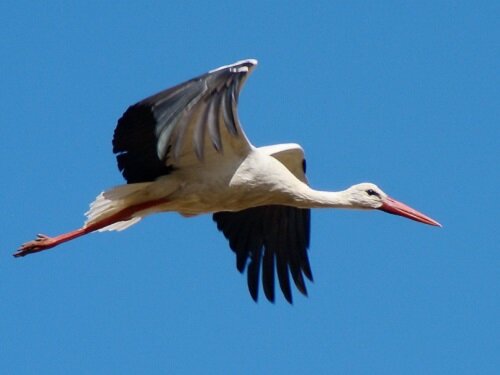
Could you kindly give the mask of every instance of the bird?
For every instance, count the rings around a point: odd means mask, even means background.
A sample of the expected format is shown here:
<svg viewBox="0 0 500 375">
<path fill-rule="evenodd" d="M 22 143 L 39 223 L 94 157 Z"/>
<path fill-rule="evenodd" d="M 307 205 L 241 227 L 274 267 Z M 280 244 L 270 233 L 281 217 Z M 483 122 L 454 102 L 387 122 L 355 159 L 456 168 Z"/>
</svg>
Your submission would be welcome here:
<svg viewBox="0 0 500 375">
<path fill-rule="evenodd" d="M 290 275 L 299 293 L 308 296 L 304 277 L 313 282 L 309 257 L 311 208 L 333 208 L 371 210 L 380 210 L 433 226 L 442 226 L 437 221 L 390 197 L 373 183 L 361 183 L 337 192 L 315 190 L 309 186 L 306 176 L 306 164 L 302 147 L 293 143 L 256 147 L 248 139 L 239 120 L 237 109 L 240 92 L 246 80 L 257 64 L 256 59 L 247 59 L 217 68 L 146 98 L 129 107 L 118 121 L 113 136 L 112 144 L 118 167 L 127 183 L 102 191 L 91 204 L 82 227 L 54 237 L 38 234 L 34 240 L 25 243 L 12 255 L 20 257 L 47 250 L 66 242 L 95 231 L 121 231 L 135 224 L 148 215 L 165 212 L 176 212 L 186 217 L 210 213 L 218 228 L 229 242 L 229 246 L 236 256 L 236 266 L 239 272 L 247 274 L 247 286 L 252 299 L 257 302 L 260 279 L 265 296 L 269 302 L 275 302 L 275 278 L 276 274 L 284 298 L 291 304 L 293 300 Z"/>
</svg>

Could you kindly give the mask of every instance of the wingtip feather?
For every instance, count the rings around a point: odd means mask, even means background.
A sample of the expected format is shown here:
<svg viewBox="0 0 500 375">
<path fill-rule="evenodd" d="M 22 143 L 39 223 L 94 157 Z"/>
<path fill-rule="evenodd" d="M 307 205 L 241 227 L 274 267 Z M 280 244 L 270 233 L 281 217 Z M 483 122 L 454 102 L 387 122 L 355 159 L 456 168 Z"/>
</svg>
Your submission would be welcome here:
<svg viewBox="0 0 500 375">
<path fill-rule="evenodd" d="M 247 72 L 254 68 L 258 63 L 258 60 L 254 59 L 244 59 L 231 64 L 222 66 L 211 70 L 207 73 L 212 73 L 223 70 L 228 69 L 229 69 L 234 72 Z"/>
</svg>

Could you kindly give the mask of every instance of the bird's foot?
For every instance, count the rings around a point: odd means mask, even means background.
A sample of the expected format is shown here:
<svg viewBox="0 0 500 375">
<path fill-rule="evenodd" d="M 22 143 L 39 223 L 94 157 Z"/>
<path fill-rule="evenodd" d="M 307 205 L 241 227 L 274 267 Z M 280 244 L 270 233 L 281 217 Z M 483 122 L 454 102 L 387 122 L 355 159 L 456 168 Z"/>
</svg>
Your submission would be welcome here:
<svg viewBox="0 0 500 375">
<path fill-rule="evenodd" d="M 37 234 L 37 239 L 22 244 L 20 248 L 12 255 L 15 257 L 22 257 L 27 255 L 33 253 L 39 252 L 50 248 L 56 245 L 57 241 L 53 238 L 43 234 Z"/>
</svg>

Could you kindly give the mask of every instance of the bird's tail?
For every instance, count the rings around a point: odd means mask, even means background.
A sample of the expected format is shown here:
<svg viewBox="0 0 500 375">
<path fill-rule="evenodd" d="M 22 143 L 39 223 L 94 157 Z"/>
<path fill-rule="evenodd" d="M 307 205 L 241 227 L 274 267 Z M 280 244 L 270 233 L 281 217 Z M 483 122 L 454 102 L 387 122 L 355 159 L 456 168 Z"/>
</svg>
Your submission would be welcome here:
<svg viewBox="0 0 500 375">
<path fill-rule="evenodd" d="M 117 186 L 99 194 L 91 204 L 89 210 L 84 214 L 87 218 L 84 227 L 100 221 L 109 217 L 119 212 L 140 200 L 142 193 L 147 186 L 151 184 L 149 181 L 145 183 L 137 183 Z M 135 224 L 141 220 L 142 216 L 135 216 L 128 220 L 124 221 L 120 221 L 99 229 L 98 231 L 121 231 Z"/>
</svg>

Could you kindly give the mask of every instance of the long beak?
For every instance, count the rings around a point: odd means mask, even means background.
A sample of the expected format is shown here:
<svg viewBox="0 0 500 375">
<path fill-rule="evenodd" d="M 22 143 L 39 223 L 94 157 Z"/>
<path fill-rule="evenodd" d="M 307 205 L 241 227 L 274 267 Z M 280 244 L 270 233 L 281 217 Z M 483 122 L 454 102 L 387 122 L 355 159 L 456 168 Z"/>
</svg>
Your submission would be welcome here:
<svg viewBox="0 0 500 375">
<path fill-rule="evenodd" d="M 382 205 L 379 209 L 386 212 L 391 214 L 398 215 L 420 222 L 430 225 L 442 227 L 440 223 L 421 213 L 406 205 L 390 197 L 386 197 Z"/>
</svg>

